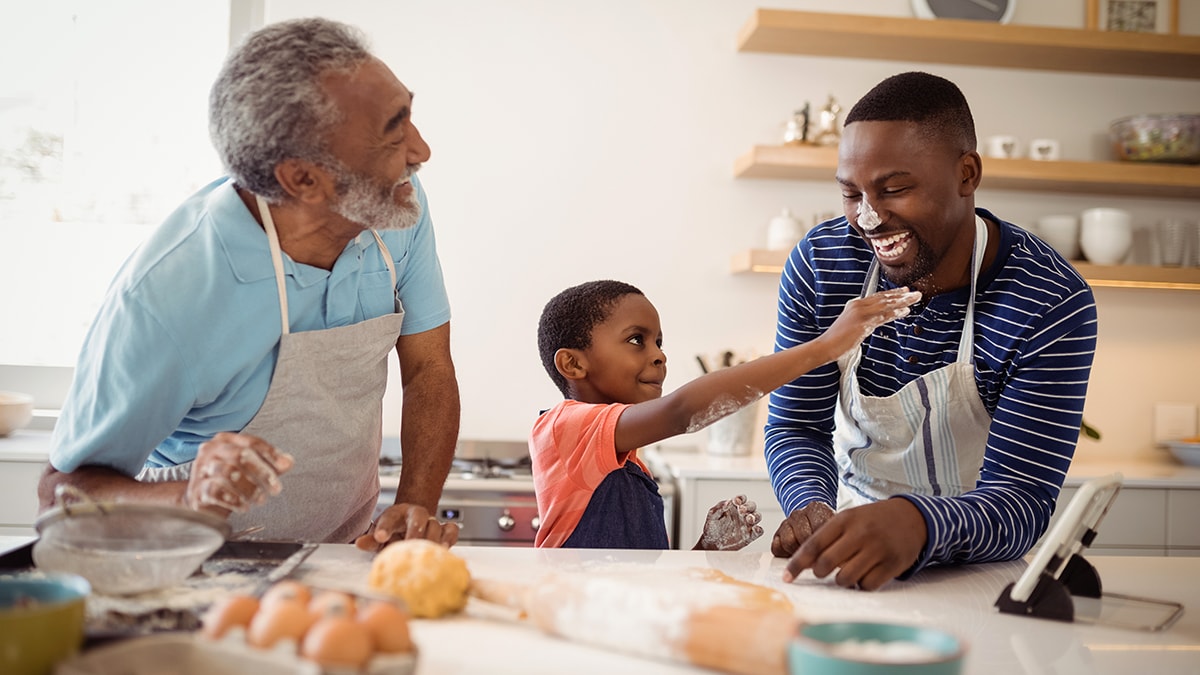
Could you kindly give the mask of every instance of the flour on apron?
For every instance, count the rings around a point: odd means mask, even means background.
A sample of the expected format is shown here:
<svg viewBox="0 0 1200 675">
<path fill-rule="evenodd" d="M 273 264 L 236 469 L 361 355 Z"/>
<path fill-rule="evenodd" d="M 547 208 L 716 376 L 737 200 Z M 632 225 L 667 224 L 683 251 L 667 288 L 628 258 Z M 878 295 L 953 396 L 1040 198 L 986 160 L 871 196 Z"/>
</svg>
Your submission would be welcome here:
<svg viewBox="0 0 1200 675">
<path fill-rule="evenodd" d="M 229 516 L 234 530 L 263 525 L 256 538 L 267 540 L 297 540 L 347 543 L 367 530 L 379 494 L 378 461 L 382 437 L 382 400 L 387 382 L 387 359 L 400 334 L 404 311 L 397 297 L 394 313 L 337 328 L 290 333 L 282 255 L 269 205 L 260 197 L 256 198 L 269 241 L 279 296 L 282 328 L 278 356 L 267 395 L 259 411 L 242 432 L 260 437 L 295 458 L 295 466 L 281 477 L 283 492 L 246 512 Z M 143 469 L 137 479 L 150 482 L 189 479 L 192 462 L 174 467 Z M 393 292 L 396 280 L 394 264 L 382 239 L 372 231 L 391 276 Z"/>
<path fill-rule="evenodd" d="M 936 496 L 955 496 L 974 488 L 980 474 L 991 419 L 978 394 L 974 378 L 973 348 L 976 283 L 986 248 L 988 234 L 985 222 L 977 215 L 969 299 L 956 362 L 915 379 L 890 396 L 878 397 L 862 395 L 857 376 L 862 354 L 861 345 L 838 360 L 841 376 L 833 442 L 839 475 L 838 510 L 908 493 Z M 861 293 L 862 297 L 874 293 L 880 276 L 878 261 L 873 261 Z"/>
</svg>

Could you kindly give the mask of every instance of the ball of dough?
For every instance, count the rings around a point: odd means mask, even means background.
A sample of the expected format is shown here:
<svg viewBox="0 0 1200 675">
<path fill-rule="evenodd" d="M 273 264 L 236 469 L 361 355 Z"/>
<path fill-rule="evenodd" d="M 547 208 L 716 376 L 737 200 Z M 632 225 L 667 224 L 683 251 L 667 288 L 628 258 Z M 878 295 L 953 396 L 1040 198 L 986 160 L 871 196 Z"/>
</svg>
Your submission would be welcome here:
<svg viewBox="0 0 1200 675">
<path fill-rule="evenodd" d="M 394 542 L 378 553 L 372 563 L 368 583 L 371 588 L 404 600 L 410 613 L 415 617 L 434 618 L 461 610 L 466 604 L 470 578 L 465 561 L 452 553 L 445 547 L 427 540 L 414 539 Z"/>
</svg>

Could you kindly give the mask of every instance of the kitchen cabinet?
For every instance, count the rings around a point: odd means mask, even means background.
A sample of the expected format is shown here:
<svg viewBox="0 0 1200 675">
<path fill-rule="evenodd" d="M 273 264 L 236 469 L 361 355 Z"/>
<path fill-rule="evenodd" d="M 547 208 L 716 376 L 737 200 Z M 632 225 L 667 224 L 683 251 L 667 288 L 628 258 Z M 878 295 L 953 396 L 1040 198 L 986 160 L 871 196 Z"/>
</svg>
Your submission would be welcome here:
<svg viewBox="0 0 1200 675">
<path fill-rule="evenodd" d="M 1195 516 L 1200 510 L 1200 489 L 1160 489 L 1123 487 L 1110 509 L 1098 526 L 1098 535 L 1088 550 L 1088 555 L 1149 555 L 1200 556 L 1200 527 Z M 1058 509 L 1051 521 L 1051 526 L 1077 491 L 1077 487 L 1065 486 L 1060 496 Z"/>
<path fill-rule="evenodd" d="M 37 517 L 38 500 L 36 491 L 39 478 L 46 464 L 45 460 L 23 460 L 0 458 L 0 535 L 13 536 L 36 535 L 33 525 Z"/>
<path fill-rule="evenodd" d="M 1088 555 L 1166 555 L 1167 507 L 1167 491 L 1158 489 L 1138 489 L 1122 488 L 1113 504 L 1099 525 L 1097 537 L 1089 547 Z M 1061 492 L 1055 514 L 1051 520 L 1051 528 L 1078 490 L 1078 487 L 1064 487 Z"/>
<path fill-rule="evenodd" d="M 691 548 L 700 537 L 708 510 L 720 501 L 743 495 L 755 503 L 762 518 L 763 535 L 742 550 L 769 552 L 772 538 L 777 527 L 783 520 L 784 514 L 776 499 L 764 469 L 761 478 L 749 479 L 677 478 L 676 489 L 678 494 L 680 515 L 678 543 L 674 548 Z"/>
<path fill-rule="evenodd" d="M 932 20 L 801 11 L 758 9 L 738 33 L 738 51 L 925 62 L 1009 68 L 1200 79 L 1200 36 L 1144 34 L 997 24 L 976 21 Z M 1187 199 L 1200 198 L 1200 167 L 1122 162 L 1044 161 L 988 158 L 983 188 Z M 797 146 L 756 146 L 735 161 L 735 177 L 753 179 L 830 180 L 838 162 L 836 148 Z M 1080 273 L 1094 286 L 1200 289 L 1200 270 L 1141 266 L 1099 266 L 1079 264 Z M 732 261 L 733 272 L 779 272 L 785 253 L 752 250 L 736 254 Z"/>
<path fill-rule="evenodd" d="M 37 517 L 38 506 L 37 489 L 38 481 L 47 463 L 50 444 L 50 431 L 24 429 L 17 431 L 6 437 L 0 438 L 0 536 L 34 536 L 36 532 L 33 526 Z"/>
</svg>

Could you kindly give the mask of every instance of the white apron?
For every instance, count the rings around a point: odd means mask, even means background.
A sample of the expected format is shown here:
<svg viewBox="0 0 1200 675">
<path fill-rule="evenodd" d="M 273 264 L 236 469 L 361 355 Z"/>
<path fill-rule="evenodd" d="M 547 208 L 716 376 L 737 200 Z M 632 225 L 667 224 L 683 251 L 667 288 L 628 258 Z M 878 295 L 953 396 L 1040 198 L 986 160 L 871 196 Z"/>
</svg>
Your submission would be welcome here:
<svg viewBox="0 0 1200 675">
<path fill-rule="evenodd" d="M 379 494 L 378 463 L 382 434 L 382 399 L 387 383 L 387 359 L 399 336 L 405 311 L 397 298 L 394 313 L 346 326 L 290 334 L 285 277 L 277 232 L 266 201 L 259 197 L 257 201 L 269 242 L 279 295 L 282 327 L 278 356 L 267 395 L 258 413 L 241 432 L 257 436 L 295 457 L 295 466 L 281 478 L 284 491 L 245 513 L 231 515 L 229 520 L 234 530 L 263 525 L 264 529 L 254 537 L 265 540 L 294 540 L 347 543 L 367 530 Z M 174 467 L 143 469 L 137 479 L 151 482 L 189 479 L 192 462 Z M 395 289 L 395 268 L 389 252 L 379 235 L 372 231 L 388 268 Z"/>
<path fill-rule="evenodd" d="M 983 260 L 988 236 L 986 224 L 977 215 L 969 299 L 956 362 L 914 379 L 891 396 L 877 397 L 862 395 L 856 374 L 862 357 L 861 345 L 837 360 L 841 373 L 840 393 L 835 413 L 834 450 L 839 472 L 838 510 L 907 493 L 935 496 L 955 496 L 974 488 L 980 473 L 991 419 L 978 393 L 974 376 L 973 347 L 976 282 Z M 873 294 L 879 282 L 878 261 L 873 262 L 861 295 Z"/>
</svg>

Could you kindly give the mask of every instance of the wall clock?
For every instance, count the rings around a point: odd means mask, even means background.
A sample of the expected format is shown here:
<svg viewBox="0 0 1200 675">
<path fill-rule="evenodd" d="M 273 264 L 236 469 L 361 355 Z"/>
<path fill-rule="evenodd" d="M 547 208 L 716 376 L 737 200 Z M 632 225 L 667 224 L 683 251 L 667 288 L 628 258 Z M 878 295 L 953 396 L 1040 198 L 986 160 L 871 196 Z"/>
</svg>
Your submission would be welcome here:
<svg viewBox="0 0 1200 675">
<path fill-rule="evenodd" d="M 932 19 L 942 18 L 986 21 L 1002 23 L 1008 23 L 1012 16 L 1017 0 L 912 0 L 914 12 L 919 18 Z"/>
</svg>

